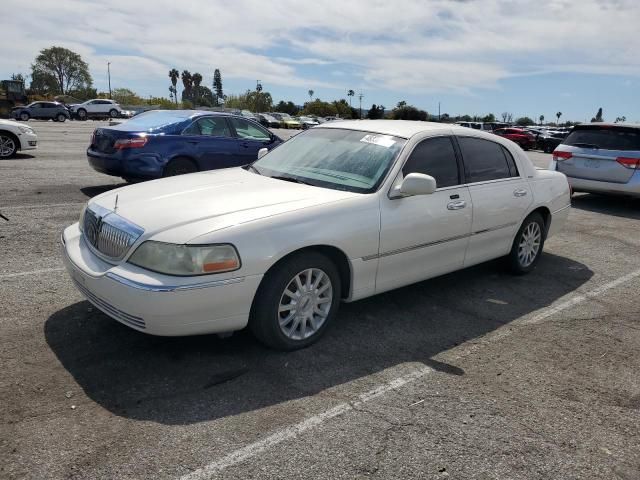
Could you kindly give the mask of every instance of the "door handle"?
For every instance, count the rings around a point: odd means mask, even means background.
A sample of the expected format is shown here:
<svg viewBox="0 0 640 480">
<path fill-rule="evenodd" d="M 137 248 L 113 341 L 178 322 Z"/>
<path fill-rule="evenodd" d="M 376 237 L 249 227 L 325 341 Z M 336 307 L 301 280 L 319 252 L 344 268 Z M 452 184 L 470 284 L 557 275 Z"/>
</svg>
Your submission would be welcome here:
<svg viewBox="0 0 640 480">
<path fill-rule="evenodd" d="M 515 197 L 522 197 L 527 195 L 527 191 L 523 189 L 518 189 L 513 192 L 513 193 Z"/>
<path fill-rule="evenodd" d="M 448 203 L 447 205 L 447 209 L 450 210 L 457 210 L 462 209 L 466 207 L 466 202 L 463 200 L 459 200 L 461 201 L 456 201 Z"/>
</svg>

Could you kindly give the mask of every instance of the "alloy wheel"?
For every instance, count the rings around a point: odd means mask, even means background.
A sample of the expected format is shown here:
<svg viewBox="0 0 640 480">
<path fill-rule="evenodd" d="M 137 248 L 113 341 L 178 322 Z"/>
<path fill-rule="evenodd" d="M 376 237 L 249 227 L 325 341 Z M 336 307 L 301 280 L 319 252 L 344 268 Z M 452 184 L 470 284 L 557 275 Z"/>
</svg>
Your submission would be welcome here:
<svg viewBox="0 0 640 480">
<path fill-rule="evenodd" d="M 542 234 L 540 226 L 537 222 L 531 221 L 522 232 L 522 233 L 518 247 L 518 260 L 522 267 L 529 267 L 535 260 L 540 250 Z"/>
<path fill-rule="evenodd" d="M 15 153 L 16 147 L 15 141 L 11 137 L 5 136 L 0 136 L 0 157 L 4 158 L 12 156 Z"/>
<path fill-rule="evenodd" d="M 331 308 L 333 296 L 333 288 L 330 277 L 323 271 L 317 268 L 312 268 L 301 271 L 290 280 L 280 298 L 277 315 L 280 328 L 283 334 L 288 338 L 294 340 L 303 340 L 315 334 L 322 326 L 328 318 Z"/>
</svg>

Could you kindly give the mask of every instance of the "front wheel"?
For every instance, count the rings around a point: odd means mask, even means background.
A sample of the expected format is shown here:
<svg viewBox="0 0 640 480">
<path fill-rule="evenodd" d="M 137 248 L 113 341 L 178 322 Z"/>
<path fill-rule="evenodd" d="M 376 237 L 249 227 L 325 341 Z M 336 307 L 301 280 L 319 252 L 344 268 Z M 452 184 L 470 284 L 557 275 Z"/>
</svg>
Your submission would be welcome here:
<svg viewBox="0 0 640 480">
<path fill-rule="evenodd" d="M 80 109 L 77 111 L 77 115 L 78 119 L 83 121 L 87 119 L 87 114 L 86 110 L 82 109 Z"/>
<path fill-rule="evenodd" d="M 56 116 L 58 122 L 65 122 L 66 120 L 66 116 L 63 114 L 61 113 Z"/>
<path fill-rule="evenodd" d="M 18 149 L 17 139 L 10 134 L 0 133 L 0 158 L 9 158 L 14 157 Z"/>
<path fill-rule="evenodd" d="M 254 335 L 263 343 L 272 348 L 282 350 L 295 350 L 309 346 L 320 338 L 335 317 L 338 309 L 341 295 L 341 282 L 337 268 L 329 258 L 317 252 L 304 252 L 288 258 L 265 277 L 257 293 L 252 306 L 249 326 Z"/>
<path fill-rule="evenodd" d="M 20 120 L 25 122 L 29 120 L 30 119 L 30 115 L 26 112 L 22 112 L 20 115 Z"/>
<path fill-rule="evenodd" d="M 542 216 L 538 213 L 531 213 L 524 221 L 514 239 L 511 251 L 508 256 L 509 265 L 514 274 L 521 275 L 531 272 L 537 264 L 540 258 L 543 249 L 545 238 L 545 224 Z"/>
<path fill-rule="evenodd" d="M 116 118 L 119 115 L 117 110 L 115 109 L 111 109 L 109 112 L 109 116 L 112 118 Z"/>
</svg>

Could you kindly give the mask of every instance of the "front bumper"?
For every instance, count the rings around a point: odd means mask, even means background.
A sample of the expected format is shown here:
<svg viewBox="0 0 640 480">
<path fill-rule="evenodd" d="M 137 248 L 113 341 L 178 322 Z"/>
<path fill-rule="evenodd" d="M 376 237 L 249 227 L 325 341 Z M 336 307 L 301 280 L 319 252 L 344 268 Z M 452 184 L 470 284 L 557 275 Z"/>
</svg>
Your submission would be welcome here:
<svg viewBox="0 0 640 480">
<path fill-rule="evenodd" d="M 129 264 L 113 265 L 104 262 L 89 250 L 76 223 L 65 229 L 62 235 L 62 255 L 67 270 L 78 290 L 95 306 L 109 316 L 130 327 L 142 332 L 162 336 L 181 336 L 228 332 L 241 329 L 247 325 L 251 304 L 263 275 L 220 278 L 216 276 L 181 278 L 155 274 Z"/>
<path fill-rule="evenodd" d="M 21 151 L 28 150 L 32 150 L 37 148 L 37 135 L 34 133 L 30 133 L 19 133 L 20 149 Z"/>
</svg>

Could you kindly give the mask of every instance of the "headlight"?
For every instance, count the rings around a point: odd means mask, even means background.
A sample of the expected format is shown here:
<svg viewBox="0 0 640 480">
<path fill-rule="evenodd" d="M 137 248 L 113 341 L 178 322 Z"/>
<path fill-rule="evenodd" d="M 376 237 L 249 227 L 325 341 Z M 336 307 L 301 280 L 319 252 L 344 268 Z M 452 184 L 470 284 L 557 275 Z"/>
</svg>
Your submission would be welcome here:
<svg viewBox="0 0 640 480">
<path fill-rule="evenodd" d="M 18 129 L 23 133 L 34 133 L 33 129 L 29 127 L 23 126 L 19 126 Z"/>
<path fill-rule="evenodd" d="M 150 241 L 146 241 L 139 246 L 129 258 L 128 262 L 143 268 L 168 275 L 185 276 L 202 275 L 227 272 L 239 269 L 241 264 L 236 248 L 229 244 L 201 245 L 181 245 Z"/>
</svg>

